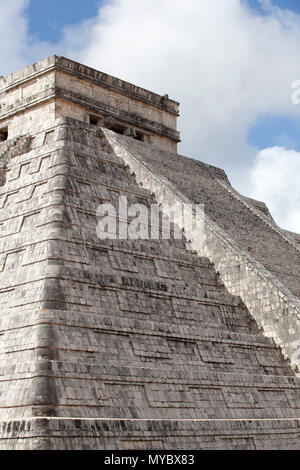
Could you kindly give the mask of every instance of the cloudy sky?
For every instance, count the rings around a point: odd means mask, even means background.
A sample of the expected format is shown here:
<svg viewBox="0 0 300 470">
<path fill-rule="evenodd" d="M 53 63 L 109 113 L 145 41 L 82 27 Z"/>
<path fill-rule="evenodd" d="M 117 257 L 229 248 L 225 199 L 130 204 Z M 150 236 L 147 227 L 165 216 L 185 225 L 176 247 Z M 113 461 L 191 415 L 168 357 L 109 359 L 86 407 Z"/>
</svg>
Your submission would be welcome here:
<svg viewBox="0 0 300 470">
<path fill-rule="evenodd" d="M 178 126 L 183 140 L 179 149 L 181 153 L 225 169 L 233 185 L 243 194 L 265 201 L 279 225 L 300 234 L 300 0 L 142 0 L 0 0 L 0 75 L 4 75 L 52 54 L 63 55 L 161 94 L 167 94 L 181 103 L 181 115 Z"/>
</svg>

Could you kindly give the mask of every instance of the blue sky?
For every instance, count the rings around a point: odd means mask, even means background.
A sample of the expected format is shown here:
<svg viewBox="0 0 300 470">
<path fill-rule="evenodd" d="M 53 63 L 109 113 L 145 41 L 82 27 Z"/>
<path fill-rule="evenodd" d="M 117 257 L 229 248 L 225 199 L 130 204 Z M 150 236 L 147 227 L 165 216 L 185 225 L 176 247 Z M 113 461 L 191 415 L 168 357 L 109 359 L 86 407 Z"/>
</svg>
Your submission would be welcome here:
<svg viewBox="0 0 300 470">
<path fill-rule="evenodd" d="M 100 0 L 30 0 L 30 5 L 27 11 L 29 19 L 29 25 L 31 34 L 36 35 L 41 39 L 56 42 L 60 40 L 63 28 L 68 25 L 76 24 L 86 19 L 96 16 L 99 8 L 104 2 Z M 300 14 L 300 0 L 273 0 L 273 4 L 281 8 L 290 10 Z M 264 16 L 265 12 L 259 0 L 246 0 L 251 7 Z"/>
<path fill-rule="evenodd" d="M 251 127 L 248 136 L 249 143 L 255 145 L 261 149 L 272 146 L 283 146 L 289 149 L 294 149 L 300 152 L 300 123 L 299 118 L 295 119 L 290 117 L 269 115 L 261 115 Z M 300 14 L 300 0 L 273 0 L 273 4 L 282 9 L 286 9 L 298 14 Z M 249 5 L 261 15 L 265 15 L 267 14 L 258 0 L 248 0 Z"/>
<path fill-rule="evenodd" d="M 178 124 L 182 139 L 178 152 L 224 169 L 237 190 L 246 195 L 265 201 L 271 209 L 271 213 L 281 226 L 300 233 L 300 106 L 292 103 L 292 83 L 300 78 L 300 0 L 184 0 L 82 0 L 1 0 L 0 28 L 0 75 L 5 75 L 52 54 L 62 55 L 160 94 L 168 93 L 170 97 L 180 102 L 181 115 Z"/>
<path fill-rule="evenodd" d="M 287 9 L 296 13 L 300 13 L 300 4 L 299 0 L 273 0 L 273 5 L 275 5 L 283 9 Z M 259 0 L 248 0 L 248 2 L 252 8 L 254 8 L 259 12 L 263 14 L 265 12 L 264 11 Z"/>
<path fill-rule="evenodd" d="M 39 37 L 40 39 L 53 42 L 58 42 L 62 36 L 62 31 L 66 26 L 78 23 L 90 18 L 96 16 L 100 5 L 102 4 L 102 0 L 31 0 L 30 5 L 27 11 L 29 22 L 30 33 Z"/>
<path fill-rule="evenodd" d="M 282 146 L 288 149 L 293 149 L 300 152 L 300 122 L 299 118 L 294 118 L 283 116 L 265 115 L 267 116 L 262 115 L 257 119 L 249 129 L 248 140 L 249 143 L 254 145 L 261 149 L 276 146 Z"/>
</svg>

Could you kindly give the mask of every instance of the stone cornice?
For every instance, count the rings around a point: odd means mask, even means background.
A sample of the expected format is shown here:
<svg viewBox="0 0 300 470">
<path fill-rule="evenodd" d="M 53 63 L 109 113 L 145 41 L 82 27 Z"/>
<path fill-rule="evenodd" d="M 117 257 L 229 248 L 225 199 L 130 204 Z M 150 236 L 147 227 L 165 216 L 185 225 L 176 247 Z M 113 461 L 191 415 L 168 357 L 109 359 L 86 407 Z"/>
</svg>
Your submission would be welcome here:
<svg viewBox="0 0 300 470">
<path fill-rule="evenodd" d="M 130 83 L 109 75 L 78 63 L 63 57 L 56 57 L 56 61 L 55 68 L 82 79 L 87 80 L 97 85 L 102 87 L 144 102 L 155 107 L 166 111 L 173 114 L 178 115 L 178 109 L 179 103 L 170 99 L 140 87 L 134 85 Z"/>
<path fill-rule="evenodd" d="M 20 100 L 16 101 L 14 104 L 9 106 L 2 109 L 0 107 L 0 120 L 7 119 L 14 115 L 30 108 L 44 102 L 55 98 L 55 88 L 50 88 L 47 90 L 43 90 L 42 92 L 34 94 L 27 98 Z"/>
<path fill-rule="evenodd" d="M 148 130 L 175 140 L 176 142 L 180 142 L 179 132 L 176 131 L 163 125 L 147 119 L 137 114 L 124 111 L 107 104 L 70 91 L 62 88 L 56 87 L 55 92 L 55 97 L 65 100 L 102 114 L 113 117 L 117 119 L 136 126 L 140 128 L 143 128 Z"/>
<path fill-rule="evenodd" d="M 81 95 L 59 87 L 53 87 L 46 90 L 19 101 L 8 107 L 0 109 L 0 120 L 8 119 L 15 114 L 22 112 L 49 100 L 52 99 L 61 99 L 75 104 L 101 114 L 114 117 L 117 119 L 163 136 L 165 136 L 178 142 L 180 142 L 180 138 L 178 132 L 161 124 L 146 119 L 136 114 L 120 110 L 102 102 L 93 100 Z"/>
<path fill-rule="evenodd" d="M 90 82 L 101 87 L 143 102 L 172 114 L 179 115 L 178 109 L 179 103 L 168 98 L 167 95 L 162 96 L 117 78 L 78 63 L 63 57 L 51 56 L 46 59 L 0 79 L 0 93 L 6 92 L 10 89 L 23 84 L 46 73 L 57 70 Z"/>
</svg>

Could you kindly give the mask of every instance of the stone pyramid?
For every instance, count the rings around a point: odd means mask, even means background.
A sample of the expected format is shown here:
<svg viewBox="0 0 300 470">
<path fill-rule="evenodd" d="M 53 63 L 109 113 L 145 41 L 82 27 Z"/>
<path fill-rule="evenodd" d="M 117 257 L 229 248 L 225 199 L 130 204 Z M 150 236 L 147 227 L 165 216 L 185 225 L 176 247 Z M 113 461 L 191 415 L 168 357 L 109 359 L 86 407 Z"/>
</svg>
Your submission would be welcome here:
<svg viewBox="0 0 300 470">
<path fill-rule="evenodd" d="M 61 57 L 53 56 L 1 80 L 0 85 L 0 168 L 0 300 L 0 449 L 167 449 L 300 449 L 299 323 L 299 235 L 283 232 L 274 222 L 264 204 L 244 198 L 231 187 L 223 171 L 178 155 L 175 150 L 179 137 L 176 129 L 177 103 Z M 205 204 L 205 241 L 200 253 L 187 248 L 187 239 L 174 237 L 175 225 L 169 239 L 98 239 L 96 209 L 103 203 L 117 205 L 121 196 L 126 196 L 128 203 L 145 205 L 190 201 Z"/>
</svg>

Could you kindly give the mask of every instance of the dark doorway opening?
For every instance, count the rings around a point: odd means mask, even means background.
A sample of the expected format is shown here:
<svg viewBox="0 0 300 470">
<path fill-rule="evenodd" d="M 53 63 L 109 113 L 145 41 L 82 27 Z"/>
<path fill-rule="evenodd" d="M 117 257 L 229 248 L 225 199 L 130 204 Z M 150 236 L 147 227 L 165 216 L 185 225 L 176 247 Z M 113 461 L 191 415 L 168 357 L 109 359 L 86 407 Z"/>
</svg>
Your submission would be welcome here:
<svg viewBox="0 0 300 470">
<path fill-rule="evenodd" d="M 94 116 L 90 116 L 89 119 L 90 124 L 96 126 L 97 126 L 99 121 L 98 117 Z"/>
<path fill-rule="evenodd" d="M 2 142 L 8 139 L 8 129 L 7 127 L 5 128 L 0 129 L 0 142 Z"/>
<path fill-rule="evenodd" d="M 109 129 L 116 133 L 121 134 L 123 135 L 126 128 L 124 126 L 117 124 L 113 126 Z"/>
<path fill-rule="evenodd" d="M 144 142 L 144 135 L 142 133 L 136 132 L 136 135 L 135 140 L 141 141 Z"/>
</svg>

